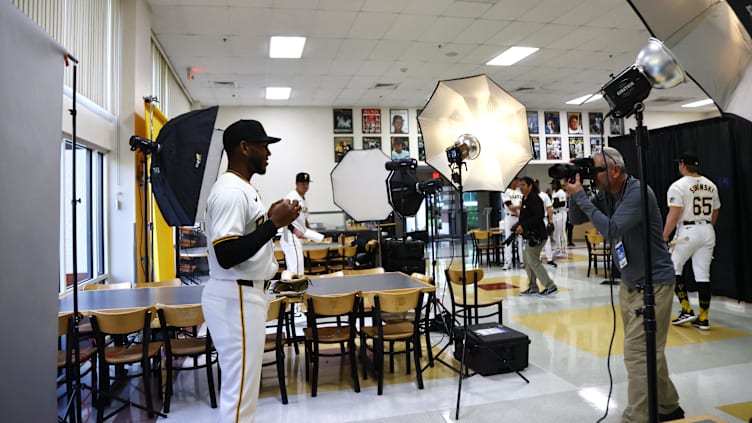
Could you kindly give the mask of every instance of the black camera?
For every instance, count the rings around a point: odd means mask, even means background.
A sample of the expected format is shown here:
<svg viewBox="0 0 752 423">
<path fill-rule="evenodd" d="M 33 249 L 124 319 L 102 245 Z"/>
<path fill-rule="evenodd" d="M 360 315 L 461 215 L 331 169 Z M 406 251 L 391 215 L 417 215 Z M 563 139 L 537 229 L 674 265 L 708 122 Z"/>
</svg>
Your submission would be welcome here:
<svg viewBox="0 0 752 423">
<path fill-rule="evenodd" d="M 586 158 L 582 158 L 574 159 L 572 163 L 566 164 L 555 164 L 548 169 L 548 174 L 551 178 L 559 180 L 564 179 L 568 179 L 571 183 L 575 183 L 575 175 L 580 173 L 580 179 L 583 180 L 588 179 L 595 180 L 597 173 L 606 169 L 603 168 L 595 167 L 593 158 L 588 157 Z"/>
</svg>

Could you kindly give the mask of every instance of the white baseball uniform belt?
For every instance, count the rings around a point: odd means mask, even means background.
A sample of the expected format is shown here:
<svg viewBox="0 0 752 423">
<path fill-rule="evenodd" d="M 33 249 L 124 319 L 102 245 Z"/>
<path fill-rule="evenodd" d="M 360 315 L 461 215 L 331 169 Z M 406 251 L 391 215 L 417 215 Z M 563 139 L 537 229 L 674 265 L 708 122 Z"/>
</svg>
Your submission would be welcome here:
<svg viewBox="0 0 752 423">
<path fill-rule="evenodd" d="M 556 214 L 560 213 L 564 211 L 564 209 L 555 209 L 554 208 L 553 213 Z"/>
<path fill-rule="evenodd" d="M 508 216 L 515 216 L 513 213 L 506 212 L 504 213 Z"/>
<path fill-rule="evenodd" d="M 712 222 L 705 220 L 699 220 L 697 221 L 682 221 L 683 225 L 696 225 L 709 224 Z"/>
</svg>

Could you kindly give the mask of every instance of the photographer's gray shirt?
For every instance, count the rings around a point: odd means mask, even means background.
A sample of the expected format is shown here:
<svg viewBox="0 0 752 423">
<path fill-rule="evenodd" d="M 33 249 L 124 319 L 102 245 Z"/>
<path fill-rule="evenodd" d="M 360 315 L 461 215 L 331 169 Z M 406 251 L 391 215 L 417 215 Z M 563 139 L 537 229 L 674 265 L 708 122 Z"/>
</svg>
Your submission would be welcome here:
<svg viewBox="0 0 752 423">
<path fill-rule="evenodd" d="M 613 245 L 622 241 L 628 264 L 621 269 L 623 281 L 631 288 L 644 284 L 644 275 L 645 271 L 643 236 L 640 181 L 629 175 L 620 193 L 608 193 L 602 190 L 592 199 L 587 196 L 584 190 L 572 195 L 573 200 L 569 215 L 572 224 L 580 224 L 590 220 L 594 226 Z M 650 238 L 653 283 L 670 285 L 675 282 L 673 265 L 662 235 L 663 223 L 654 193 L 648 186 Z M 618 266 L 618 260 L 614 252 L 613 259 Z M 612 213 L 609 208 L 609 202 L 613 204 Z"/>
</svg>

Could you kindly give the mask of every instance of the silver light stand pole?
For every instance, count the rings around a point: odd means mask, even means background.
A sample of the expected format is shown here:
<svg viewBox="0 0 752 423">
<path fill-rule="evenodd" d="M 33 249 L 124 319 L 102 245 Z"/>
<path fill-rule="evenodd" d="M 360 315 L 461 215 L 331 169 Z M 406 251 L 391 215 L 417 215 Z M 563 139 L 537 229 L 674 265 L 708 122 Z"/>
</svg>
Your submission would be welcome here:
<svg viewBox="0 0 752 423">
<path fill-rule="evenodd" d="M 453 181 L 458 184 L 458 191 L 460 199 L 459 203 L 460 207 L 460 221 L 461 243 L 461 269 L 462 273 L 461 280 L 463 304 L 467 304 L 467 297 L 465 281 L 466 281 L 465 235 L 466 231 L 466 214 L 463 206 L 464 202 L 463 194 L 462 173 L 462 166 L 466 164 L 462 161 L 451 166 L 453 172 L 452 177 Z M 463 317 L 463 335 L 462 350 L 458 380 L 458 384 L 456 408 L 455 419 L 459 419 L 461 394 L 462 386 L 462 381 L 465 376 L 466 369 L 465 364 L 465 357 L 467 341 L 468 312 L 471 310 L 466 308 Z M 449 280 L 447 283 L 451 283 Z"/>
</svg>

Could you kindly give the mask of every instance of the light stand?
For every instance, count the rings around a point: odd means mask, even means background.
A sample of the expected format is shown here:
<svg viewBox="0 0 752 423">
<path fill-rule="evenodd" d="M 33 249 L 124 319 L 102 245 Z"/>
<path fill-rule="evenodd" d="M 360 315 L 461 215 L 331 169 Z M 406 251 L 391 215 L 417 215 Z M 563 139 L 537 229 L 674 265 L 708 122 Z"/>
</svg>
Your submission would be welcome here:
<svg viewBox="0 0 752 423">
<path fill-rule="evenodd" d="M 645 266 L 643 293 L 644 299 L 644 307 L 635 311 L 638 315 L 642 314 L 645 333 L 647 369 L 648 407 L 649 423 L 657 423 L 659 419 L 658 412 L 656 330 L 654 288 L 652 278 L 652 255 L 650 249 L 649 208 L 645 156 L 647 151 L 648 137 L 647 129 L 643 123 L 644 100 L 647 98 L 652 88 L 671 88 L 684 82 L 686 78 L 684 70 L 672 52 L 666 48 L 660 40 L 651 37 L 648 43 L 638 54 L 635 64 L 624 70 L 601 88 L 601 92 L 611 108 L 609 115 L 620 117 L 627 117 L 634 114 L 638 125 L 633 132 L 637 148 L 638 172 L 641 189 L 643 232 L 643 251 Z"/>
<path fill-rule="evenodd" d="M 648 414 L 650 423 L 659 422 L 658 413 L 657 368 L 655 303 L 654 288 L 652 278 L 652 271 L 648 203 L 648 187 L 646 177 L 646 166 L 645 157 L 648 145 L 648 136 L 647 129 L 643 123 L 643 112 L 644 106 L 641 102 L 635 106 L 635 118 L 638 124 L 633 132 L 637 147 L 638 172 L 640 181 L 641 191 L 642 211 L 644 246 L 643 251 L 645 267 L 645 283 L 643 287 L 644 308 L 636 310 L 637 314 L 642 314 L 646 339 L 647 357 L 648 401 Z"/>
</svg>

